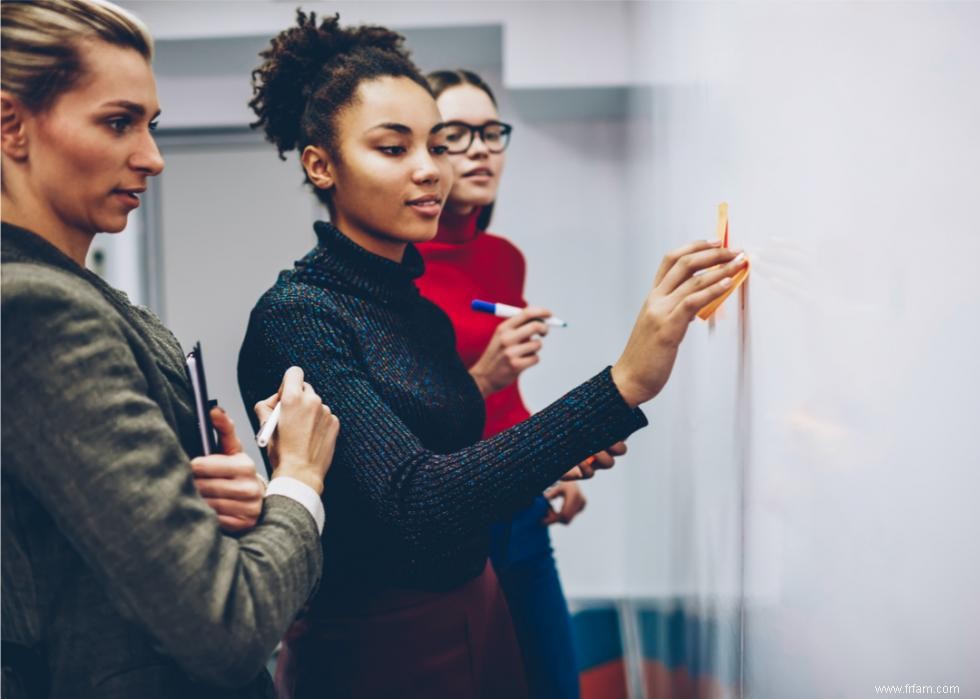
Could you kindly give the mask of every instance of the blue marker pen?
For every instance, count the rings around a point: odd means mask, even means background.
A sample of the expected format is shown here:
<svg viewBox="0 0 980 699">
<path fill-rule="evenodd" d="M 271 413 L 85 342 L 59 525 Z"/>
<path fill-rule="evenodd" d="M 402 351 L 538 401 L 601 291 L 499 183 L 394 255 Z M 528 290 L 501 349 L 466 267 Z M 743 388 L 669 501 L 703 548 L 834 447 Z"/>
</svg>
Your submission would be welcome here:
<svg viewBox="0 0 980 699">
<path fill-rule="evenodd" d="M 509 318 L 515 316 L 523 310 L 522 308 L 500 303 L 495 303 L 474 299 L 471 303 L 471 308 L 476 311 L 493 314 L 498 317 Z M 549 317 L 543 321 L 549 325 L 557 327 L 567 327 L 567 323 L 559 318 L 553 317 Z"/>
</svg>

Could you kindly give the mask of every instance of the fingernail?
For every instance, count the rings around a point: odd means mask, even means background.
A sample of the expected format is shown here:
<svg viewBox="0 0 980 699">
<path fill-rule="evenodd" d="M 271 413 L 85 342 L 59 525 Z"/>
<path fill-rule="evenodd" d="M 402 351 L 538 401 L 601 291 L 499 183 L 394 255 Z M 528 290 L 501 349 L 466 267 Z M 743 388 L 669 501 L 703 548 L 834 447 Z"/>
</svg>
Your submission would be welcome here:
<svg viewBox="0 0 980 699">
<path fill-rule="evenodd" d="M 727 277 L 722 280 L 719 283 L 722 288 L 726 288 L 730 286 L 733 280 L 729 277 Z"/>
<path fill-rule="evenodd" d="M 746 257 L 744 252 L 739 252 L 739 254 L 734 258 L 733 263 L 737 265 L 742 263 L 745 259 L 745 257 Z"/>
</svg>

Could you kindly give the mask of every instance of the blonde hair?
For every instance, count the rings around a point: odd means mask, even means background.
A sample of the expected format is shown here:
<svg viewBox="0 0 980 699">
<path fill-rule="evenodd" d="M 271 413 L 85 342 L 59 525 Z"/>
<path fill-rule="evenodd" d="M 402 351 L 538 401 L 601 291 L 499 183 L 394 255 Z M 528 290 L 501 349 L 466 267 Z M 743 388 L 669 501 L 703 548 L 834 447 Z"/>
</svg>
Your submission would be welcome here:
<svg viewBox="0 0 980 699">
<path fill-rule="evenodd" d="M 2 88 L 14 95 L 31 111 L 40 112 L 49 107 L 58 96 L 76 86 L 86 73 L 81 48 L 86 41 L 100 40 L 116 46 L 135 49 L 148 61 L 152 60 L 153 40 L 143 22 L 127 11 L 105 0 L 4 0 L 0 5 L 2 32 L 0 39 L 0 71 L 2 75 Z"/>
</svg>

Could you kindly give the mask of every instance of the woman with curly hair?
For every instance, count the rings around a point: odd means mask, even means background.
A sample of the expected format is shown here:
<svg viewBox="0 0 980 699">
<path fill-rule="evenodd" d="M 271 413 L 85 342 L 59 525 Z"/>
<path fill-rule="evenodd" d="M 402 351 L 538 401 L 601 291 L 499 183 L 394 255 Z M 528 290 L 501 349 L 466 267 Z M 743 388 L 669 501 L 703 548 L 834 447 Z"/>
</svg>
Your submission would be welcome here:
<svg viewBox="0 0 980 699">
<path fill-rule="evenodd" d="M 316 245 L 269 289 L 254 307 L 239 358 L 239 382 L 246 404 L 267 393 L 284 366 L 300 363 L 312 385 L 345 421 L 324 498 L 330 517 L 323 534 L 324 552 L 332 562 L 306 613 L 287 638 L 283 690 L 297 697 L 440 697 L 497 699 L 528 696 L 521 662 L 505 602 L 487 558 L 489 524 L 512 516 L 574 465 L 621 440 L 647 423 L 637 406 L 658 394 L 669 376 L 678 346 L 697 310 L 724 292 L 741 263 L 735 253 L 708 242 L 695 242 L 665 257 L 621 357 L 532 417 L 483 441 L 484 397 L 457 354 L 451 322 L 439 308 L 421 297 L 414 283 L 424 266 L 414 243 L 433 239 L 454 176 L 446 154 L 453 132 L 442 120 L 428 84 L 402 47 L 402 36 L 380 27 L 341 28 L 337 16 L 321 21 L 300 11 L 296 25 L 275 36 L 254 76 L 256 123 L 282 154 L 297 149 L 307 182 L 328 209 L 331 221 L 315 223 Z"/>
</svg>

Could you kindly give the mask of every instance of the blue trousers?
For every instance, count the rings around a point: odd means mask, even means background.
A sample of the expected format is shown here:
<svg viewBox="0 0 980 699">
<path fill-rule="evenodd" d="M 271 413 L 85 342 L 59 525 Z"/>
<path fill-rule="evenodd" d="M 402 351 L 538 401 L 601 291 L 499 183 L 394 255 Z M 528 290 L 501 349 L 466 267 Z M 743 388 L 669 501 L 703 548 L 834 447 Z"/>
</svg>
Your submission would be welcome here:
<svg viewBox="0 0 980 699">
<path fill-rule="evenodd" d="M 541 523 L 549 508 L 547 500 L 539 496 L 532 504 L 509 521 L 494 524 L 491 530 L 491 559 L 509 606 L 525 666 L 530 696 L 536 699 L 579 699 L 579 682 L 571 619 L 558 574 L 548 531 Z"/>
</svg>

